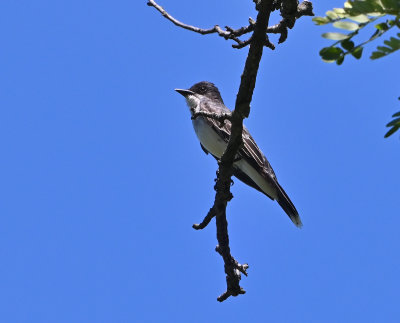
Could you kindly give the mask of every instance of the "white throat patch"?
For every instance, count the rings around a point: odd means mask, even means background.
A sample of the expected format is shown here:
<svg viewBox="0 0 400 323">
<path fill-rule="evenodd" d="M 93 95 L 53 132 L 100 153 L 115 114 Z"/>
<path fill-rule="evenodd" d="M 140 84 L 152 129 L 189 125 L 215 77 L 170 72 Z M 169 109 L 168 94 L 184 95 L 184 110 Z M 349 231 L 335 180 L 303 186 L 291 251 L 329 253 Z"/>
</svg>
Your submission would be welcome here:
<svg viewBox="0 0 400 323">
<path fill-rule="evenodd" d="M 186 101 L 191 113 L 192 116 L 195 111 L 196 111 L 198 106 L 199 106 L 200 100 L 196 95 L 189 95 L 186 97 Z"/>
</svg>

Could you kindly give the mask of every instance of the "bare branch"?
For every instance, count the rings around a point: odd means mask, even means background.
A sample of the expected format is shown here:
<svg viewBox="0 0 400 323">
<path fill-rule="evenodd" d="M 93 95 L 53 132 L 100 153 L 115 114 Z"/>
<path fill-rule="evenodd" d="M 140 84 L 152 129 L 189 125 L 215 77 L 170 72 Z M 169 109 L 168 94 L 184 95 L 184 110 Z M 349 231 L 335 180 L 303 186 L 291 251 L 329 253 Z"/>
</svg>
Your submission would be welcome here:
<svg viewBox="0 0 400 323">
<path fill-rule="evenodd" d="M 189 30 L 203 35 L 215 33 L 227 40 L 231 39 L 239 44 L 243 42 L 237 38 L 254 30 L 254 21 L 249 17 L 249 25 L 235 30 L 229 26 L 225 26 L 226 31 L 222 29 L 219 25 L 215 25 L 213 28 L 205 29 L 183 23 L 170 15 L 164 8 L 159 5 L 153 0 L 148 0 L 147 5 L 153 7 L 157 10 L 167 19 L 177 26 L 187 30 Z"/>
<path fill-rule="evenodd" d="M 232 259 L 234 262 L 235 267 L 243 274 L 247 277 L 248 276 L 247 271 L 247 270 L 249 267 L 249 265 L 247 264 L 242 264 L 244 265 L 239 264 L 232 256 Z M 222 257 L 222 252 L 218 244 L 215 249 L 215 251 L 219 253 Z"/>
<path fill-rule="evenodd" d="M 249 25 L 235 30 L 228 26 L 225 26 L 226 30 L 232 34 L 238 37 L 248 33 L 254 30 L 255 22 L 250 16 L 249 21 Z"/>
<path fill-rule="evenodd" d="M 314 16 L 313 7 L 311 2 L 309 1 L 304 1 L 298 5 L 296 15 L 296 19 L 300 18 L 302 16 Z"/>
<path fill-rule="evenodd" d="M 242 288 L 239 289 L 241 290 L 236 291 L 232 289 L 229 289 L 218 297 L 217 299 L 219 302 L 223 302 L 224 301 L 231 296 L 238 296 L 240 294 L 244 294 L 247 292 Z M 227 280 L 227 285 L 229 285 L 229 283 Z"/>
<path fill-rule="evenodd" d="M 221 158 L 217 179 L 214 206 L 217 211 L 216 215 L 217 237 L 219 245 L 218 251 L 223 258 L 227 284 L 227 291 L 217 299 L 222 302 L 230 296 L 235 296 L 246 293 L 240 286 L 241 272 L 238 268 L 237 261 L 230 255 L 229 238 L 227 229 L 226 210 L 227 202 L 229 201 L 231 177 L 233 172 L 233 165 L 237 153 L 242 144 L 243 119 L 249 116 L 250 108 L 250 104 L 255 86 L 259 65 L 264 47 L 267 41 L 266 31 L 272 7 L 273 0 L 260 0 L 257 5 L 259 11 L 251 40 L 249 51 L 242 76 L 234 110 L 232 114 L 232 120 L 231 135 L 226 150 Z"/>
<path fill-rule="evenodd" d="M 302 16 L 314 16 L 313 10 L 312 3 L 306 0 L 299 4 L 297 0 L 280 0 L 273 5 L 280 6 L 281 15 L 283 18 L 279 23 L 273 26 L 268 27 L 266 32 L 268 33 L 281 34 L 278 43 L 283 43 L 287 39 L 288 33 L 288 28 L 291 29 L 294 27 L 296 20 Z"/>
<path fill-rule="evenodd" d="M 215 27 L 210 29 L 203 29 L 193 26 L 185 24 L 176 19 L 166 12 L 165 9 L 152 0 L 148 0 L 147 4 L 148 6 L 152 6 L 160 12 L 165 18 L 169 20 L 177 26 L 185 29 L 193 31 L 199 33 L 203 35 L 217 32 L 217 30 Z"/>
<path fill-rule="evenodd" d="M 213 206 L 209 211 L 205 218 L 203 220 L 200 224 L 193 224 L 192 228 L 193 227 L 196 230 L 200 230 L 205 228 L 216 215 L 216 212 Z"/>
<path fill-rule="evenodd" d="M 251 36 L 248 40 L 244 41 L 239 40 L 237 45 L 232 45 L 233 48 L 239 49 L 243 48 L 247 46 L 251 43 L 252 39 L 252 38 Z"/>
</svg>

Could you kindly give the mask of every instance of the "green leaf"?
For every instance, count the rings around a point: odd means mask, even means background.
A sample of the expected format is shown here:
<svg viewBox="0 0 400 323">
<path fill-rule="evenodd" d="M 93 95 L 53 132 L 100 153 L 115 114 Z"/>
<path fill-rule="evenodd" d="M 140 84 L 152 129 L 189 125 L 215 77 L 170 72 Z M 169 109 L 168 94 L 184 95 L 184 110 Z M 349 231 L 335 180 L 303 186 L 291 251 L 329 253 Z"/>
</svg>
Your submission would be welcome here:
<svg viewBox="0 0 400 323">
<path fill-rule="evenodd" d="M 386 125 L 387 127 L 396 126 L 394 125 L 399 126 L 400 126 L 400 118 L 397 118 L 393 120 Z"/>
<path fill-rule="evenodd" d="M 336 64 L 338 65 L 341 65 L 343 63 L 344 59 L 344 55 L 340 57 L 336 60 Z"/>
<path fill-rule="evenodd" d="M 397 0 L 381 0 L 382 4 L 384 5 L 385 9 L 395 9 L 400 10 L 400 2 Z"/>
<path fill-rule="evenodd" d="M 337 47 L 325 47 L 327 48 L 323 48 L 320 52 L 320 55 L 324 60 L 332 62 L 333 61 L 335 61 L 340 58 L 340 57 L 343 53 L 343 51 L 341 48 Z"/>
<path fill-rule="evenodd" d="M 389 137 L 391 135 L 395 132 L 400 128 L 400 111 L 396 113 L 391 117 L 396 117 L 396 118 L 387 124 L 386 127 L 393 127 L 385 134 L 385 138 Z M 400 98 L 399 99 L 400 101 Z"/>
<path fill-rule="evenodd" d="M 387 55 L 388 54 L 383 53 L 385 52 L 376 51 L 372 53 L 370 57 L 370 59 L 377 59 Z"/>
<path fill-rule="evenodd" d="M 351 54 L 351 55 L 357 59 L 360 59 L 362 55 L 363 49 L 362 47 L 358 47 L 352 51 Z"/>
<path fill-rule="evenodd" d="M 359 13 L 369 14 L 377 12 L 379 13 L 383 12 L 383 8 L 378 0 L 373 0 L 366 1 L 360 0 L 355 0 L 351 2 L 352 6 L 352 11 L 355 12 L 361 12 Z"/>
<path fill-rule="evenodd" d="M 336 15 L 340 18 L 346 18 L 348 15 L 344 9 L 342 8 L 334 8 L 333 10 Z"/>
<path fill-rule="evenodd" d="M 392 53 L 400 49 L 400 39 L 393 37 L 392 37 L 388 40 L 384 40 L 384 44 L 388 46 L 378 46 L 376 51 L 373 52 L 370 58 L 373 59 L 377 59 L 383 57 Z"/>
<path fill-rule="evenodd" d="M 339 18 L 339 17 L 335 12 L 331 11 L 327 11 L 326 14 L 326 16 L 330 18 L 331 20 L 335 20 Z"/>
<path fill-rule="evenodd" d="M 350 37 L 349 35 L 346 35 L 342 33 L 334 32 L 330 32 L 322 34 L 322 38 L 323 37 L 327 39 L 336 40 L 342 40 L 346 39 Z"/>
<path fill-rule="evenodd" d="M 400 127 L 400 126 L 395 126 L 391 128 L 384 136 L 384 138 L 386 138 L 390 136 L 396 132 Z"/>
<path fill-rule="evenodd" d="M 370 20 L 367 15 L 361 14 L 360 15 L 354 16 L 348 16 L 347 18 L 351 20 L 355 21 L 359 23 L 366 23 L 370 21 Z"/>
<path fill-rule="evenodd" d="M 391 37 L 389 40 L 385 40 L 384 43 L 389 46 L 393 49 L 393 51 L 400 49 L 400 39 L 396 39 L 398 38 Z"/>
<path fill-rule="evenodd" d="M 389 28 L 389 26 L 385 23 L 384 22 L 376 25 L 375 24 L 375 28 L 377 28 L 379 30 L 383 31 L 387 31 Z"/>
<path fill-rule="evenodd" d="M 351 31 L 353 31 L 357 30 L 361 27 L 357 24 L 352 22 L 344 21 L 337 21 L 333 23 L 333 25 L 334 27 Z"/>
<path fill-rule="evenodd" d="M 323 25 L 328 24 L 331 20 L 329 18 L 323 17 L 316 17 L 312 19 L 316 25 Z"/>
<path fill-rule="evenodd" d="M 382 46 L 378 46 L 377 49 L 382 52 L 390 54 L 388 53 L 392 53 L 392 49 L 388 47 Z"/>
<path fill-rule="evenodd" d="M 345 49 L 349 51 L 353 50 L 354 46 L 354 42 L 348 39 L 346 39 L 341 42 L 341 46 Z"/>
<path fill-rule="evenodd" d="M 348 1 L 347 0 L 344 4 L 344 8 L 349 9 L 353 8 L 352 7 L 351 3 Z"/>
<path fill-rule="evenodd" d="M 400 27 L 400 0 L 347 0 L 344 4 L 343 8 L 334 8 L 326 13 L 326 17 L 316 17 L 313 20 L 316 25 L 324 25 L 332 23 L 335 28 L 343 29 L 349 32 L 325 32 L 321 37 L 335 41 L 333 45 L 320 51 L 321 58 L 325 61 L 331 62 L 335 61 L 339 65 L 343 63 L 345 55 L 350 54 L 357 59 L 361 58 L 363 51 L 363 46 L 381 36 L 393 27 Z M 384 41 L 384 46 L 378 46 L 375 51 L 371 54 L 370 59 L 376 59 L 386 56 L 400 49 L 400 33 Z M 370 23 L 374 22 L 380 17 L 385 17 L 384 21 L 375 25 L 375 32 L 360 45 L 356 46 L 352 40 L 353 36 L 358 35 L 359 31 Z"/>
<path fill-rule="evenodd" d="M 385 14 L 382 12 L 371 12 L 367 14 L 371 16 L 374 17 L 383 17 Z"/>
<path fill-rule="evenodd" d="M 336 14 L 341 15 L 345 15 L 346 13 L 346 11 L 342 8 L 334 8 L 333 10 Z"/>
</svg>

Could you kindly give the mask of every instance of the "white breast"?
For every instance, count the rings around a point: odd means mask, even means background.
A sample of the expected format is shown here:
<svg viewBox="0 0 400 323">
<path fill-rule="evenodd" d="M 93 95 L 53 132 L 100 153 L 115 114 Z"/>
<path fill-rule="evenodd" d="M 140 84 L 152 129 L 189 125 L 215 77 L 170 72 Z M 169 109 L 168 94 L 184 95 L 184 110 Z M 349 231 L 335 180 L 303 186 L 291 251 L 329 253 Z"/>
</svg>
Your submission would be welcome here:
<svg viewBox="0 0 400 323">
<path fill-rule="evenodd" d="M 201 116 L 192 121 L 195 132 L 203 147 L 213 155 L 218 158 L 221 158 L 226 149 L 227 144 Z M 235 162 L 233 166 L 240 169 L 256 183 L 261 189 L 263 191 L 273 199 L 277 199 L 277 193 L 274 187 L 272 187 L 270 183 L 245 160 L 242 159 Z M 187 104 L 190 108 L 191 114 L 198 109 L 200 102 L 196 95 L 190 95 L 186 97 Z"/>
<path fill-rule="evenodd" d="M 222 156 L 225 151 L 227 144 L 223 139 L 221 139 L 208 123 L 201 117 L 199 117 L 192 121 L 195 132 L 198 138 L 205 149 L 218 158 Z"/>
</svg>

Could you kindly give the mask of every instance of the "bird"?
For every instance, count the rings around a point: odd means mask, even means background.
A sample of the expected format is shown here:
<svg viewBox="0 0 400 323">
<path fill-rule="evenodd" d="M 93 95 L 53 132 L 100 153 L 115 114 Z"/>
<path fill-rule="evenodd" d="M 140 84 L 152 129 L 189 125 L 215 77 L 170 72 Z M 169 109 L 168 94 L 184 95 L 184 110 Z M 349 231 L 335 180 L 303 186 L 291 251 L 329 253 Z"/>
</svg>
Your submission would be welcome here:
<svg viewBox="0 0 400 323">
<path fill-rule="evenodd" d="M 218 121 L 215 116 L 229 115 L 231 112 L 225 105 L 218 89 L 213 83 L 207 81 L 203 81 L 195 84 L 188 89 L 174 89 L 184 97 L 191 113 L 194 130 L 200 142 L 202 150 L 207 154 L 211 154 L 215 159 L 220 160 L 227 146 L 231 132 L 231 123 L 228 119 L 223 122 Z M 267 159 L 247 129 L 244 125 L 242 134 L 243 144 L 238 152 L 233 165 L 233 175 L 241 181 L 264 194 L 272 200 L 276 200 L 295 225 L 300 228 L 302 224 L 299 214 L 294 205 L 278 181 L 274 171 Z M 214 115 L 212 117 L 197 114 L 203 112 Z"/>
</svg>

